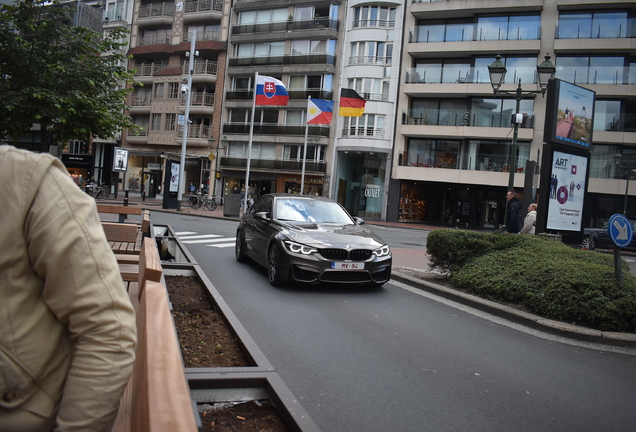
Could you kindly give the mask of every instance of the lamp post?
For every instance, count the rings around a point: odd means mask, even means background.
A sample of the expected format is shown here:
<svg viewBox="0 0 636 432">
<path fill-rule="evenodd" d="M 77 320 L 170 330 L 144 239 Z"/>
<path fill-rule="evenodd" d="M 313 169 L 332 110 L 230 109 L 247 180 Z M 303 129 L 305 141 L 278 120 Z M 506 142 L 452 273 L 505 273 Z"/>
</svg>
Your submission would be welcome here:
<svg viewBox="0 0 636 432">
<path fill-rule="evenodd" d="M 626 169 L 626 182 L 624 202 L 623 211 L 623 215 L 627 216 L 628 193 L 629 183 L 631 175 L 635 170 L 633 170 L 628 167 Z M 617 152 L 614 157 L 614 161 L 617 168 L 623 167 L 622 166 L 623 155 L 619 152 Z"/>
<path fill-rule="evenodd" d="M 520 102 L 526 96 L 533 94 L 541 94 L 545 96 L 549 80 L 553 79 L 557 70 L 550 60 L 550 56 L 546 55 L 544 61 L 537 66 L 537 71 L 540 90 L 523 90 L 521 86 L 521 79 L 519 79 L 518 85 L 516 90 L 501 90 L 500 88 L 504 81 L 507 70 L 505 66 L 501 61 L 501 57 L 498 53 L 494 62 L 488 66 L 491 84 L 495 94 L 501 93 L 505 94 L 514 95 L 516 102 L 515 116 L 513 117 L 514 129 L 511 150 L 510 172 L 509 179 L 508 190 L 514 190 L 514 180 L 516 169 L 516 160 L 518 129 L 520 121 L 518 117 L 520 106 Z"/>
</svg>

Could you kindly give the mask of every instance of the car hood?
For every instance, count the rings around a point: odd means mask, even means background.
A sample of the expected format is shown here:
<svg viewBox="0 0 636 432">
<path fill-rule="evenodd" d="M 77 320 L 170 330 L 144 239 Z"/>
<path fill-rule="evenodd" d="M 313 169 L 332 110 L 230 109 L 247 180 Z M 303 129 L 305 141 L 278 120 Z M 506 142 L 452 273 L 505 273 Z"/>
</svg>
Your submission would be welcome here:
<svg viewBox="0 0 636 432">
<path fill-rule="evenodd" d="M 297 223 L 280 222 L 281 228 L 281 232 L 290 240 L 310 246 L 318 248 L 345 248 L 348 244 L 351 249 L 363 248 L 364 249 L 374 249 L 382 246 L 387 243 L 371 231 L 359 225 L 316 224 L 314 223 L 301 224 Z"/>
</svg>

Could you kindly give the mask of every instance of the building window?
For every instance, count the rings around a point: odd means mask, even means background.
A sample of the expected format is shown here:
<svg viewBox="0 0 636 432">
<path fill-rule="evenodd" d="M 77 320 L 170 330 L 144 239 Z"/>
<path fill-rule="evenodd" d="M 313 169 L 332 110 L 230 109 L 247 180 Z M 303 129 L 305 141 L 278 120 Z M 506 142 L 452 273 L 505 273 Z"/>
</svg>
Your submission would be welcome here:
<svg viewBox="0 0 636 432">
<path fill-rule="evenodd" d="M 394 28 L 395 26 L 396 7 L 376 6 L 363 6 L 354 8 L 353 28 L 368 27 L 379 27 Z"/>
<path fill-rule="evenodd" d="M 630 32 L 630 19 L 628 13 L 623 11 L 605 11 L 603 12 L 561 12 L 559 16 L 556 38 L 561 39 L 616 38 L 635 37 L 633 26 Z"/>
<path fill-rule="evenodd" d="M 270 9 L 254 11 L 247 11 L 239 13 L 238 22 L 239 25 L 265 23 L 284 21 L 288 19 L 288 8 L 281 8 L 279 9 Z"/>
<path fill-rule="evenodd" d="M 472 99 L 469 121 L 469 126 L 484 127 L 510 127 L 512 115 L 516 112 L 516 101 L 511 99 L 496 99 L 492 98 L 484 99 L 479 99 Z M 520 101 L 520 108 L 519 112 L 523 115 L 523 122 L 518 126 L 522 128 L 532 128 L 534 125 L 534 99 L 525 99 Z"/>
<path fill-rule="evenodd" d="M 272 143 L 252 143 L 251 157 L 257 159 L 276 159 L 276 144 Z M 248 143 L 242 142 L 231 142 L 228 147 L 228 156 L 232 157 L 247 158 L 248 149 Z"/>
<path fill-rule="evenodd" d="M 407 150 L 403 160 L 403 165 L 409 166 L 426 167 L 447 168 L 454 169 L 458 168 L 459 151 L 460 147 L 459 141 L 430 140 L 420 139 L 409 139 Z"/>
<path fill-rule="evenodd" d="M 345 117 L 343 133 L 343 137 L 349 137 L 356 136 L 367 137 L 384 138 L 385 124 L 385 116 L 372 114 L 364 114 L 360 117 Z"/>
<path fill-rule="evenodd" d="M 174 131 L 176 128 L 176 114 L 166 114 L 165 130 L 170 131 Z"/>
<path fill-rule="evenodd" d="M 236 56 L 240 58 L 265 57 L 277 55 L 280 56 L 284 55 L 285 51 L 285 42 L 271 42 L 249 43 L 238 44 L 236 47 Z"/>
<path fill-rule="evenodd" d="M 255 109 L 255 124 L 278 124 L 279 109 Z M 232 123 L 249 123 L 251 118 L 251 108 L 247 109 L 235 108 L 229 111 L 229 121 Z"/>
<path fill-rule="evenodd" d="M 306 110 L 292 110 L 288 109 L 286 112 L 286 116 L 285 125 L 306 125 Z"/>
<path fill-rule="evenodd" d="M 632 101 L 600 100 L 595 101 L 594 122 L 594 130 L 601 131 L 636 132 L 636 102 Z"/>
<path fill-rule="evenodd" d="M 355 78 L 348 80 L 348 88 L 354 89 L 359 94 L 366 100 L 385 101 L 389 101 L 389 86 L 390 82 L 386 80 L 370 78 Z"/>
<path fill-rule="evenodd" d="M 283 159 L 301 160 L 304 153 L 304 145 L 285 145 L 283 148 Z M 325 161 L 325 146 L 307 145 L 306 160 L 311 161 Z"/>
<path fill-rule="evenodd" d="M 526 15 L 486 15 L 469 18 L 461 18 L 438 20 L 420 20 L 411 35 L 409 41 L 422 43 L 431 42 L 484 41 L 501 40 L 539 40 L 541 26 L 540 15 L 534 14 Z"/>
<path fill-rule="evenodd" d="M 162 115 L 160 114 L 152 114 L 151 130 L 160 130 L 161 128 L 161 121 Z"/>
<path fill-rule="evenodd" d="M 293 55 L 306 54 L 335 54 L 335 40 L 327 39 L 329 40 L 292 40 L 292 47 L 291 45 Z"/>
<path fill-rule="evenodd" d="M 290 75 L 289 80 L 288 91 L 290 95 L 290 99 L 305 99 L 309 97 L 317 99 L 333 100 L 333 74 L 325 74 L 323 75 Z"/>
<path fill-rule="evenodd" d="M 169 98 L 174 99 L 176 99 L 180 97 L 180 83 L 168 83 L 168 86 Z"/>
<path fill-rule="evenodd" d="M 623 79 L 627 78 L 624 72 L 625 58 L 604 56 L 594 57 L 580 57 L 558 56 L 556 63 L 557 70 L 556 78 L 576 84 L 610 84 L 619 85 L 626 84 Z"/>
<path fill-rule="evenodd" d="M 164 44 L 170 44 L 170 41 L 172 33 L 172 28 L 168 29 L 148 30 L 142 30 L 142 33 L 139 39 L 139 45 Z"/>
<path fill-rule="evenodd" d="M 378 42 L 374 41 L 368 41 L 364 42 L 355 42 L 351 44 L 351 52 L 349 60 L 349 64 L 379 64 L 383 65 L 392 63 L 392 54 L 393 44 L 391 43 Z"/>
<path fill-rule="evenodd" d="M 163 99 L 165 98 L 164 93 L 164 83 L 155 83 L 154 85 L 153 98 L 156 99 Z"/>
<path fill-rule="evenodd" d="M 461 169 L 500 172 L 509 172 L 510 168 L 510 163 L 511 141 L 470 140 L 465 149 L 462 159 Z M 527 161 L 529 159 L 530 143 L 526 142 L 518 142 L 517 151 L 517 159 L 515 164 L 516 172 L 523 172 Z"/>
</svg>

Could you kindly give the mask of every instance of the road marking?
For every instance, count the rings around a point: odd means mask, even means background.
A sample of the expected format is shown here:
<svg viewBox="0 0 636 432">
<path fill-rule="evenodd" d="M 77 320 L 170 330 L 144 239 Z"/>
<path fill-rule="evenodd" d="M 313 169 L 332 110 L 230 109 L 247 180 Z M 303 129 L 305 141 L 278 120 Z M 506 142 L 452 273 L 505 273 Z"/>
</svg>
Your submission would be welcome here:
<svg viewBox="0 0 636 432">
<path fill-rule="evenodd" d="M 183 244 L 203 244 L 206 246 L 220 248 L 234 247 L 236 239 L 235 237 L 223 237 L 217 234 L 200 234 L 196 232 L 180 232 L 175 234 Z"/>
<path fill-rule="evenodd" d="M 211 244 L 205 245 L 209 247 L 223 248 L 234 247 L 235 245 L 235 241 L 230 242 L 232 243 Z"/>
</svg>

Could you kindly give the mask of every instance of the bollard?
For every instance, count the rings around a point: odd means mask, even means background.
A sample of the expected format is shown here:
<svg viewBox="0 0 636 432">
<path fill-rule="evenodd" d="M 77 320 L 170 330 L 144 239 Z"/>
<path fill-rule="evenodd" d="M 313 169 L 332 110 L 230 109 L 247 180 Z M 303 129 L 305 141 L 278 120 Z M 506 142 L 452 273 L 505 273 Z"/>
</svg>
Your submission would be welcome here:
<svg viewBox="0 0 636 432">
<path fill-rule="evenodd" d="M 127 190 L 126 189 L 123 204 L 124 206 L 128 206 L 129 198 L 129 191 Z"/>
</svg>

